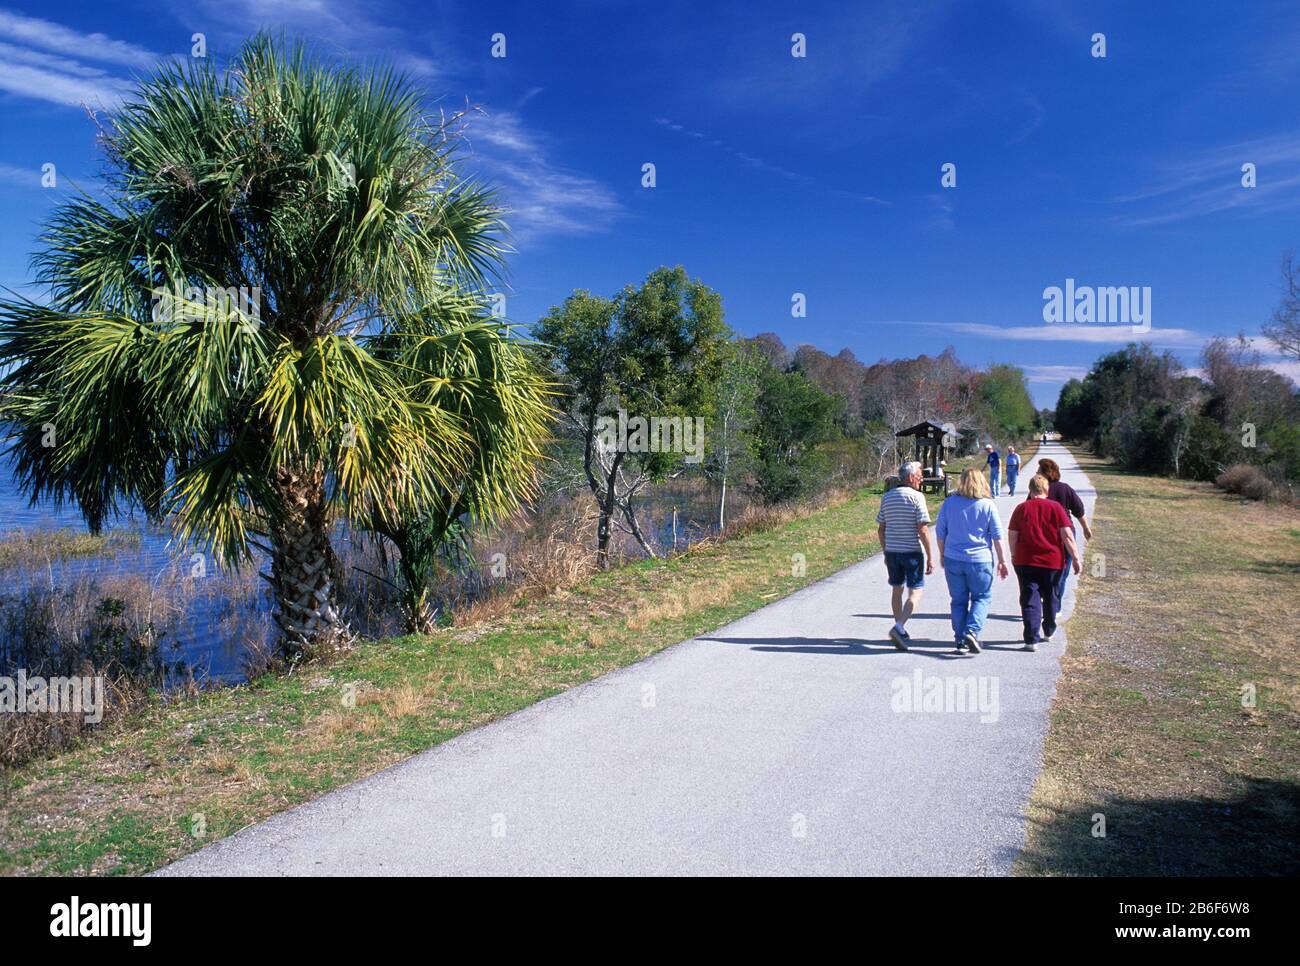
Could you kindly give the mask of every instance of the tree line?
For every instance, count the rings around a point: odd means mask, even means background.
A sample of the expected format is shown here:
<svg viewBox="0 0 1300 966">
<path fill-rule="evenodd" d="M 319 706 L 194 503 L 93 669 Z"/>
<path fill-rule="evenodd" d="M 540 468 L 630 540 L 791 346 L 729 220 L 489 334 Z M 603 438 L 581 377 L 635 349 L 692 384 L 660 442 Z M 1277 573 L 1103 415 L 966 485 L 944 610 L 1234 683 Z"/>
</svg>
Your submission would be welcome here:
<svg viewBox="0 0 1300 966">
<path fill-rule="evenodd" d="M 1021 370 L 1004 364 L 980 370 L 962 364 L 950 348 L 935 356 L 863 364 L 846 348 L 834 356 L 807 344 L 791 349 L 773 332 L 742 338 L 725 323 L 720 295 L 679 266 L 654 269 L 643 282 L 605 298 L 580 289 L 535 325 L 536 355 L 558 389 L 560 450 L 580 462 L 582 478 L 598 508 L 597 555 L 607 565 L 609 542 L 616 531 L 626 532 L 651 556 L 655 553 L 638 516 L 638 505 L 650 485 L 692 471 L 691 454 L 646 440 L 647 445 L 611 445 L 603 429 L 615 423 L 645 425 L 653 419 L 695 420 L 704 430 L 702 452 L 695 453 L 697 469 L 718 488 L 717 529 L 726 529 L 728 494 L 740 487 L 769 505 L 796 499 L 815 490 L 828 476 L 837 443 L 873 454 L 877 478 L 900 458 L 895 433 L 928 418 L 951 425 L 961 447 L 970 452 L 979 441 L 1019 442 L 1042 425 Z"/>
<path fill-rule="evenodd" d="M 1133 470 L 1198 480 L 1219 480 L 1235 467 L 1251 467 L 1281 488 L 1300 480 L 1300 395 L 1292 381 L 1267 366 L 1254 342 L 1242 337 L 1210 339 L 1201 353 L 1199 371 L 1190 372 L 1169 352 L 1157 353 L 1147 344 L 1131 344 L 1098 360 L 1084 379 L 1072 379 L 1063 386 L 1053 415 L 1055 428 L 1067 438 L 1087 443 L 1093 450 Z M 1288 257 L 1283 264 L 1284 298 L 1264 331 L 1283 354 L 1300 360 L 1300 289 L 1294 264 Z M 1251 478 L 1251 474 L 1238 471 L 1231 479 Z"/>
</svg>

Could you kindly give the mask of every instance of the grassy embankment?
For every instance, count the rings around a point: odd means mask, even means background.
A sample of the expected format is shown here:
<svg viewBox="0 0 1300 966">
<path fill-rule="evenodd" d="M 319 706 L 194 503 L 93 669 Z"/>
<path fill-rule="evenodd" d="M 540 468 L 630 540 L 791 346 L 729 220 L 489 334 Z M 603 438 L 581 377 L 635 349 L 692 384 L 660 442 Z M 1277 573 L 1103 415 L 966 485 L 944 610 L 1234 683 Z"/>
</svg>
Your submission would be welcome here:
<svg viewBox="0 0 1300 966">
<path fill-rule="evenodd" d="M 1045 766 L 1031 800 L 1028 844 L 1017 866 L 1021 874 L 1171 875 L 1300 873 L 1300 668 L 1296 610 L 1300 602 L 1300 510 L 1241 500 L 1202 484 L 1127 474 L 1095 458 L 1079 457 L 1098 491 L 1096 533 L 1084 571 L 1045 749 Z M 1091 575 L 1098 553 L 1105 553 L 1105 577 Z M 1105 816 L 1105 837 L 1094 836 L 1098 816 Z"/>
<path fill-rule="evenodd" d="M 742 616 L 876 552 L 874 519 L 880 488 L 846 492 L 819 509 L 777 517 L 771 528 L 701 545 L 671 558 L 635 564 L 593 577 L 542 599 L 524 600 L 501 616 L 427 637 L 402 637 L 363 645 L 333 663 L 147 708 L 72 750 L 0 775 L 0 872 L 11 874 L 136 873 L 147 871 L 285 808 L 344 785 L 473 728 Z M 804 555 L 806 573 L 791 566 L 794 554 Z"/>
</svg>

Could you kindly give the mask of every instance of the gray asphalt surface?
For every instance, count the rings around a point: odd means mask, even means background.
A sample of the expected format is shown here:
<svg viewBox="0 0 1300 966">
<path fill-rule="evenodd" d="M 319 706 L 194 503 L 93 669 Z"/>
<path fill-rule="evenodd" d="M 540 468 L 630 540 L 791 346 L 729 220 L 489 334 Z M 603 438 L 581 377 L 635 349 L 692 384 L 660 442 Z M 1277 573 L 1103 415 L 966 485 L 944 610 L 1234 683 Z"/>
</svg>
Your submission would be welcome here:
<svg viewBox="0 0 1300 966">
<path fill-rule="evenodd" d="M 1024 806 L 1038 772 L 1062 645 L 1061 641 L 1023 652 L 1015 576 L 997 583 L 982 655 L 953 655 L 947 612 L 949 599 L 941 571 L 929 578 L 909 653 L 897 653 L 886 639 L 891 619 L 884 563 L 879 554 L 717 631 L 538 704 L 234 835 L 160 871 L 164 875 L 721 874 L 1005 874 L 1024 842 Z M 917 674 L 922 695 L 939 679 L 953 694 L 945 710 L 896 711 L 902 693 L 913 694 Z M 1095 493 L 1066 448 L 1049 442 L 1039 453 L 1056 459 L 1091 511 Z M 984 694 L 982 709 L 958 710 L 957 686 Z M 1030 474 L 1023 473 L 1017 497 L 998 497 L 1005 524 Z M 1073 577 L 1064 617 L 1073 606 Z"/>
</svg>

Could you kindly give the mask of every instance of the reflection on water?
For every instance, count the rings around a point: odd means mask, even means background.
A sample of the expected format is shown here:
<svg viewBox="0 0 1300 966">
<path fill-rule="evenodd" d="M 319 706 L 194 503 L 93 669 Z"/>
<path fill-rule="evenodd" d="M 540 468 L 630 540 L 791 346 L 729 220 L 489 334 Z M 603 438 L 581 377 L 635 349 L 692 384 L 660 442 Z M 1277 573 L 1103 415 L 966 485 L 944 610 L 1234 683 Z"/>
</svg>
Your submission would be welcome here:
<svg viewBox="0 0 1300 966">
<path fill-rule="evenodd" d="M 223 571 L 207 553 L 180 554 L 170 533 L 133 516 L 115 522 L 112 530 L 133 532 L 139 538 L 119 545 L 104 555 L 57 559 L 39 550 L 0 574 L 0 593 L 13 598 L 34 587 L 62 591 L 85 582 L 107 597 L 120 592 L 123 577 L 141 578 L 153 589 L 158 602 L 157 625 L 167 662 L 182 662 L 202 680 L 225 683 L 241 680 L 249 635 L 264 638 L 269 624 L 269 598 L 253 573 Z M 13 487 L 6 474 L 0 481 L 0 539 L 16 531 L 35 532 L 65 529 L 85 531 L 84 522 L 75 507 L 31 506 Z"/>
<path fill-rule="evenodd" d="M 222 570 L 209 554 L 194 548 L 183 554 L 169 531 L 149 524 L 141 516 L 118 520 L 111 529 L 132 532 L 139 540 L 124 541 L 109 554 L 60 560 L 38 549 L 17 565 L 0 571 L 0 595 L 13 599 L 33 587 L 59 591 L 88 586 L 95 596 L 115 596 L 127 578 L 153 589 L 150 606 L 156 606 L 156 625 L 166 662 L 185 664 L 201 682 L 232 683 L 242 680 L 250 649 L 262 650 L 272 634 L 272 603 L 266 582 L 257 573 L 264 557 L 237 571 Z M 638 502 L 638 516 L 647 539 L 661 555 L 716 532 L 716 496 L 698 481 L 676 480 L 650 491 Z M 17 530 L 32 533 L 65 529 L 85 532 L 84 522 L 75 507 L 30 506 L 13 486 L 7 472 L 0 468 L 0 540 Z M 400 622 L 394 612 L 368 606 L 351 614 L 357 631 L 372 636 L 401 632 Z M 335 541 L 340 552 L 353 558 L 366 553 L 353 547 L 346 538 Z M 743 498 L 738 495 L 733 506 L 737 514 L 743 506 Z"/>
</svg>

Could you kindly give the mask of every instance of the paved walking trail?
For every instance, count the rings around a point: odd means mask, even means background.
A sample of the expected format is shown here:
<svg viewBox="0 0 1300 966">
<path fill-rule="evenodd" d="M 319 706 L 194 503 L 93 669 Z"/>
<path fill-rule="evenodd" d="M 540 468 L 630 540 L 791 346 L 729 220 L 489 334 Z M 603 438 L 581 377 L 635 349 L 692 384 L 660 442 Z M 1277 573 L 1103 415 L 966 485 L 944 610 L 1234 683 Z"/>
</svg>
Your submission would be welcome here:
<svg viewBox="0 0 1300 966">
<path fill-rule="evenodd" d="M 550 699 L 220 841 L 162 870 L 165 875 L 446 874 L 1006 874 L 1024 840 L 1024 807 L 1038 771 L 1062 644 L 1022 652 L 1015 575 L 997 583 L 981 655 L 952 655 L 946 585 L 936 569 L 911 632 L 913 650 L 899 654 L 888 644 L 889 600 L 883 561 L 878 554 L 717 631 Z M 997 682 L 997 714 L 891 711 L 896 679 L 984 678 L 986 699 Z M 1038 454 L 1055 458 L 1092 513 L 1094 491 L 1066 448 L 1050 442 Z M 1004 523 L 1023 494 L 997 500 Z M 1073 608 L 1073 577 L 1064 615 Z"/>
</svg>

